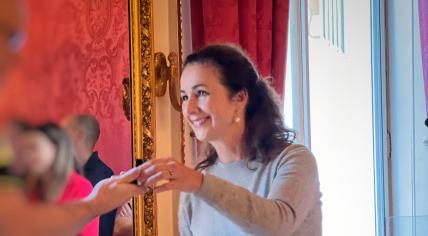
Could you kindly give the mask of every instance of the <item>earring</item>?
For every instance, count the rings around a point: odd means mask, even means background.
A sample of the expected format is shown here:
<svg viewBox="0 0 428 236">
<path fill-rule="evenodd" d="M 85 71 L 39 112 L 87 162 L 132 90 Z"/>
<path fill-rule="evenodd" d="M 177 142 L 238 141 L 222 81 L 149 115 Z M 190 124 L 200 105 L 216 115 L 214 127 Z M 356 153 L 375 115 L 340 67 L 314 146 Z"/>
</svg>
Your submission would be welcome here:
<svg viewBox="0 0 428 236">
<path fill-rule="evenodd" d="M 234 119 L 235 123 L 237 123 L 241 121 L 242 120 L 238 117 L 235 117 Z"/>
</svg>

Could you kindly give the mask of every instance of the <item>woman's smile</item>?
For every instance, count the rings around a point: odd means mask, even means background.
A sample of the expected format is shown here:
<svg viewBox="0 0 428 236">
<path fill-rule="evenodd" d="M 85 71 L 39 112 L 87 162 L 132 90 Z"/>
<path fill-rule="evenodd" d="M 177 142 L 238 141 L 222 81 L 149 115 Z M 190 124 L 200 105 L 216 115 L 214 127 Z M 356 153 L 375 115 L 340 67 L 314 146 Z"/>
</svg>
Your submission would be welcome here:
<svg viewBox="0 0 428 236">
<path fill-rule="evenodd" d="M 204 117 L 202 117 L 190 119 L 190 120 L 192 124 L 195 128 L 201 127 L 208 123 L 208 122 L 210 119 L 210 117 L 208 116 Z"/>
</svg>

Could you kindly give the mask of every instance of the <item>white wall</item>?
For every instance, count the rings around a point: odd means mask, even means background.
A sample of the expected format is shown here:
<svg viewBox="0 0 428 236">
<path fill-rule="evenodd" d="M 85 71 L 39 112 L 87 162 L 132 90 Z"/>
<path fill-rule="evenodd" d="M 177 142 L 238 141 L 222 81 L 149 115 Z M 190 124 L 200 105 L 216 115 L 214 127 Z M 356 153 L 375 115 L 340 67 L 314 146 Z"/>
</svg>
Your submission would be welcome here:
<svg viewBox="0 0 428 236">
<path fill-rule="evenodd" d="M 344 25 L 344 53 L 341 48 L 340 33 L 336 36 L 334 44 L 332 40 L 324 39 L 322 20 L 323 13 L 322 9 L 318 10 L 319 15 L 313 14 L 308 26 L 309 32 L 309 70 L 310 118 L 312 150 L 316 157 L 319 168 L 323 207 L 323 235 L 334 236 L 348 235 L 363 236 L 375 235 L 374 180 L 373 151 L 371 79 L 370 0 L 354 1 L 348 1 L 344 0 L 344 16 L 343 20 L 338 16 L 339 27 L 334 30 L 340 30 L 341 21 Z M 340 3 L 340 1 L 327 0 L 324 2 Z M 320 9 L 323 1 L 319 1 Z M 337 13 L 335 5 L 333 11 Z"/>
<path fill-rule="evenodd" d="M 156 154 L 156 158 L 174 157 L 177 160 L 181 160 L 181 140 L 180 113 L 174 110 L 171 104 L 168 89 L 164 97 L 156 97 L 156 131 L 155 136 Z M 178 53 L 178 44 L 177 33 L 178 29 L 177 18 L 176 1 L 168 0 L 155 0 L 153 4 L 154 30 L 154 52 L 163 52 L 167 57 L 170 52 L 174 52 Z M 156 194 L 157 216 L 157 225 L 158 235 L 178 235 L 177 217 L 178 199 L 178 193 L 169 191 L 167 192 Z"/>
</svg>

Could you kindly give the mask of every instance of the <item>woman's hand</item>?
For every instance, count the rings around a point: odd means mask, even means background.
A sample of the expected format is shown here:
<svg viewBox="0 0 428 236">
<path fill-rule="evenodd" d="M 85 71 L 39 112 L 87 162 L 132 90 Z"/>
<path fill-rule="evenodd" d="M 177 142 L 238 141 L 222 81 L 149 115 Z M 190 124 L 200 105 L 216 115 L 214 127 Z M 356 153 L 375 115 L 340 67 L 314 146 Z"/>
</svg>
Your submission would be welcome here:
<svg viewBox="0 0 428 236">
<path fill-rule="evenodd" d="M 113 176 L 107 179 L 100 181 L 93 189 L 90 195 L 84 199 L 92 213 L 93 217 L 106 213 L 122 205 L 132 197 L 135 196 L 144 194 L 147 190 L 145 186 L 133 184 L 132 182 L 138 179 L 142 184 L 147 178 L 143 171 L 145 171 L 140 167 L 135 167 L 125 172 L 119 176 Z"/>
<path fill-rule="evenodd" d="M 162 192 L 170 190 L 176 190 L 184 192 L 196 192 L 200 187 L 202 183 L 203 175 L 198 171 L 196 171 L 170 158 L 164 159 L 157 159 L 149 161 L 141 165 L 142 169 L 143 167 L 144 176 L 151 176 L 144 182 L 144 186 L 148 187 L 155 186 L 154 189 L 155 192 Z M 157 186 L 156 185 L 159 181 L 169 181 L 165 183 Z"/>
<path fill-rule="evenodd" d="M 133 215 L 132 206 L 131 208 L 132 201 L 128 201 L 128 202 L 123 205 L 123 206 L 119 208 L 115 218 L 114 229 L 113 235 L 118 236 L 132 236 L 133 234 Z"/>
</svg>

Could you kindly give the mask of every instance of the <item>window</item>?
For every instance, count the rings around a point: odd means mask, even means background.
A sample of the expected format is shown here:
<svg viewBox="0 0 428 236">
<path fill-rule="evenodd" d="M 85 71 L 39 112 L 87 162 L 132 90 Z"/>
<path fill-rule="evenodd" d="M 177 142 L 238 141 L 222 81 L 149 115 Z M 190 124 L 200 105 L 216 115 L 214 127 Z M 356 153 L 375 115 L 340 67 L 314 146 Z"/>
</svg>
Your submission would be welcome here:
<svg viewBox="0 0 428 236">
<path fill-rule="evenodd" d="M 379 45 L 375 44 L 374 34 L 378 33 L 374 27 L 373 17 L 381 17 L 372 12 L 375 5 L 381 1 L 303 0 L 299 1 L 290 1 L 290 26 L 288 51 L 284 108 L 286 123 L 298 131 L 299 141 L 311 147 L 318 163 L 323 205 L 323 235 L 383 235 L 383 220 L 383 196 L 380 206 L 378 194 L 383 191 L 383 184 L 378 185 L 377 176 L 384 170 L 380 167 L 384 163 L 376 163 L 377 156 L 383 154 L 377 152 L 376 145 L 382 145 L 382 141 L 376 142 L 379 137 L 374 130 L 375 119 L 377 115 L 374 111 L 377 100 L 374 91 L 373 81 L 378 79 L 374 72 L 378 58 L 373 57 L 374 51 L 379 49 Z"/>
</svg>

